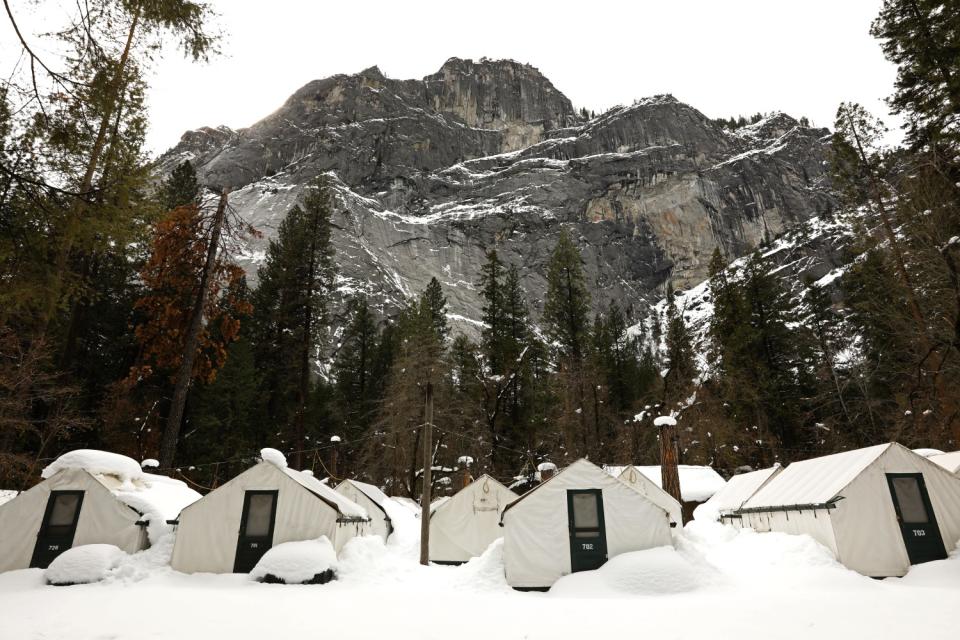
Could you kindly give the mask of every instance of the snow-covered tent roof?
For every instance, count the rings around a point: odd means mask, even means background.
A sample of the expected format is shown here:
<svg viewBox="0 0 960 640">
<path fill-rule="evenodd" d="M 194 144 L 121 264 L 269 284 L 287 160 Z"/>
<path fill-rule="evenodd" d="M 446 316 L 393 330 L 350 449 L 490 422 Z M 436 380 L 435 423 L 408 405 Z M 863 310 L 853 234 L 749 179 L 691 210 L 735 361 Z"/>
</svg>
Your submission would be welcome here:
<svg viewBox="0 0 960 640">
<path fill-rule="evenodd" d="M 744 510 L 797 505 L 826 505 L 839 495 L 841 491 L 891 446 L 900 446 L 890 443 L 794 462 L 758 491 L 742 506 Z"/>
<path fill-rule="evenodd" d="M 166 521 L 176 519 L 182 509 L 200 499 L 201 495 L 181 481 L 161 475 L 145 473 L 136 461 L 126 456 L 106 451 L 83 449 L 69 452 L 59 457 L 42 471 L 41 477 L 48 479 L 60 472 L 69 469 L 86 471 L 108 489 L 118 499 L 145 517 L 151 524 L 151 540 L 154 541 L 161 532 L 155 525 L 165 525 Z"/>
<path fill-rule="evenodd" d="M 919 448 L 911 450 L 916 454 L 926 458 L 931 458 L 937 455 L 942 455 L 946 453 L 941 450 L 932 448 Z"/>
<path fill-rule="evenodd" d="M 708 466 L 690 465 L 678 465 L 678 470 L 680 482 L 681 497 L 684 502 L 704 502 L 720 490 L 727 483 L 714 469 Z M 661 465 L 633 466 L 656 485 L 662 488 Z M 631 465 L 607 465 L 603 468 L 613 476 L 618 477 Z"/>
<path fill-rule="evenodd" d="M 273 448 L 264 448 L 260 451 L 262 463 L 267 463 L 274 466 L 303 487 L 337 510 L 340 515 L 346 518 L 369 519 L 369 515 L 365 509 L 345 496 L 337 492 L 324 481 L 319 480 L 310 472 L 298 471 L 290 468 L 283 453 Z"/>
<path fill-rule="evenodd" d="M 955 452 L 944 453 L 930 456 L 928 459 L 942 467 L 943 467 L 955 474 L 960 473 L 960 451 L 953 451 Z"/>
<path fill-rule="evenodd" d="M 450 496 L 443 496 L 436 499 L 431 502 L 430 507 L 430 511 L 431 515 L 441 506 L 450 500 Z"/>
<path fill-rule="evenodd" d="M 420 516 L 422 511 L 419 503 L 411 498 L 404 496 L 389 496 L 391 500 L 403 506 L 408 509 L 417 516 Z"/>
<path fill-rule="evenodd" d="M 659 485 L 654 483 L 644 474 L 629 464 L 617 478 L 624 482 L 644 495 L 667 512 L 670 516 L 671 522 L 678 526 L 682 526 L 683 522 L 682 515 L 682 505 L 668 493 L 662 489 Z"/>
<path fill-rule="evenodd" d="M 697 514 L 704 513 L 708 514 L 708 519 L 715 519 L 721 515 L 735 511 L 741 507 L 744 503 L 773 478 L 782 471 L 782 467 L 778 464 L 772 467 L 741 474 L 735 475 L 715 494 L 697 510 Z"/>
<path fill-rule="evenodd" d="M 1 505 L 15 498 L 19 493 L 17 490 L 0 490 L 0 505 Z"/>
<path fill-rule="evenodd" d="M 339 511 L 342 516 L 349 518 L 369 519 L 369 515 L 365 509 L 345 496 L 337 492 L 325 483 L 319 480 L 314 476 L 283 466 L 282 471 L 296 482 L 316 495 Z"/>
<path fill-rule="evenodd" d="M 377 505 L 389 518 L 390 516 L 390 511 L 394 503 L 391 498 L 386 495 L 381 489 L 372 484 L 352 479 L 345 479 L 341 483 L 350 483 Z"/>
</svg>

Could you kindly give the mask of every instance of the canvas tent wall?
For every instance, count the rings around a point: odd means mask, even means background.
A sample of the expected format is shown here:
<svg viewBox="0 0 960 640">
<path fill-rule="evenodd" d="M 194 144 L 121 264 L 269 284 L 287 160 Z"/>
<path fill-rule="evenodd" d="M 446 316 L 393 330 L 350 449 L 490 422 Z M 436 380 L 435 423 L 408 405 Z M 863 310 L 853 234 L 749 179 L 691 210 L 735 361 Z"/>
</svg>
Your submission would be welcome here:
<svg viewBox="0 0 960 640">
<path fill-rule="evenodd" d="M 371 518 L 371 532 L 386 541 L 393 530 L 391 519 L 389 514 L 391 499 L 377 487 L 371 484 L 349 479 L 337 484 L 336 491 L 365 509 Z"/>
<path fill-rule="evenodd" d="M 353 537 L 370 533 L 372 528 L 367 512 L 361 507 L 314 477 L 272 462 L 261 462 L 222 485 L 182 511 L 179 518 L 176 540 L 171 563 L 174 569 L 184 572 L 230 573 L 237 569 L 249 569 L 245 565 L 248 561 L 252 563 L 270 547 L 286 542 L 315 539 L 325 534 L 338 552 Z M 265 514 L 254 522 L 251 513 L 255 498 Z M 256 534 L 247 530 L 254 526 L 258 529 Z M 248 551 L 254 558 L 246 558 Z"/>
<path fill-rule="evenodd" d="M 683 513 L 683 522 L 692 519 L 695 508 L 709 499 L 725 485 L 725 480 L 712 467 L 697 465 L 678 465 Z M 636 465 L 633 467 L 643 474 L 658 487 L 662 487 L 662 476 L 661 465 Z M 618 477 L 626 470 L 626 466 L 607 465 L 603 468 L 613 475 Z"/>
<path fill-rule="evenodd" d="M 735 514 L 742 517 L 744 525 L 756 530 L 809 534 L 830 549 L 838 560 L 850 569 L 871 577 L 903 576 L 912 564 L 944 556 L 954 548 L 960 536 L 960 480 L 938 465 L 898 444 L 891 443 L 793 463 L 750 498 Z"/>
<path fill-rule="evenodd" d="M 944 453 L 931 456 L 928 459 L 940 466 L 946 469 L 955 475 L 960 476 L 960 451 L 953 451 L 955 452 Z"/>
<path fill-rule="evenodd" d="M 493 541 L 504 535 L 500 525 L 500 514 L 509 503 L 518 498 L 516 494 L 490 476 L 482 475 L 432 511 L 430 523 L 429 556 L 432 562 L 454 564 L 465 562 L 483 553 Z"/>
<path fill-rule="evenodd" d="M 114 545 L 129 553 L 144 549 L 170 531 L 165 520 L 201 496 L 180 481 L 144 473 L 134 460 L 117 454 L 91 450 L 77 450 L 60 457 L 42 472 L 43 481 L 0 506 L 0 571 L 46 566 L 60 553 L 72 547 L 97 543 Z"/>
<path fill-rule="evenodd" d="M 667 512 L 670 517 L 671 526 L 682 527 L 683 523 L 682 516 L 682 506 L 677 500 L 633 466 L 629 464 L 617 477 L 644 495 Z"/>
<path fill-rule="evenodd" d="M 739 518 L 731 518 L 731 514 L 742 507 L 744 503 L 778 474 L 783 469 L 778 463 L 772 467 L 735 475 L 729 479 L 723 487 L 708 500 L 695 510 L 695 518 L 714 521 L 719 520 L 735 525 L 739 523 Z"/>
<path fill-rule="evenodd" d="M 572 572 L 600 566 L 607 559 L 623 553 L 672 544 L 669 514 L 635 489 L 586 460 L 579 460 L 505 507 L 501 519 L 504 529 L 504 563 L 507 583 L 516 588 L 536 589 L 548 588 L 559 578 Z"/>
</svg>

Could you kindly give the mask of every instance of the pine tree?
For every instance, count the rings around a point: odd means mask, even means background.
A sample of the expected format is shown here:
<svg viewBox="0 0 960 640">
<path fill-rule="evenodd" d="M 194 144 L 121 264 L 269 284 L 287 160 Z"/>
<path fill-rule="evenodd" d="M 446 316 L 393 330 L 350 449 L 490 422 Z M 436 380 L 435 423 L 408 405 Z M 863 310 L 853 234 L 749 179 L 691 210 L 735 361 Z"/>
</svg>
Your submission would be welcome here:
<svg viewBox="0 0 960 640">
<path fill-rule="evenodd" d="M 555 344 L 561 358 L 568 358 L 579 363 L 584 356 L 589 332 L 588 314 L 590 306 L 590 295 L 583 272 L 581 255 L 573 243 L 566 229 L 562 229 L 555 249 L 548 264 L 547 279 L 547 291 L 544 306 L 543 321 L 548 339 Z"/>
<path fill-rule="evenodd" d="M 956 53 L 960 47 L 960 7 L 955 0 L 885 0 L 879 15 L 872 25 L 871 34 L 882 41 L 882 47 L 885 57 L 898 67 L 895 91 L 889 102 L 894 112 L 906 117 L 907 141 L 916 147 L 929 143 L 955 145 L 957 141 L 955 119 L 960 110 L 960 67 Z"/>
<path fill-rule="evenodd" d="M 561 401 L 557 406 L 555 419 L 565 437 L 567 454 L 586 454 L 598 445 L 599 435 L 595 432 L 596 421 L 591 419 L 587 412 L 594 404 L 588 397 L 588 375 L 585 359 L 589 345 L 590 324 L 588 318 L 590 297 L 583 272 L 581 255 L 573 243 L 566 229 L 562 229 L 555 249 L 548 264 L 547 279 L 547 290 L 542 320 L 547 338 L 556 354 L 558 372 L 556 378 L 556 395 Z"/>
<path fill-rule="evenodd" d="M 307 434 L 307 416 L 311 400 L 312 384 L 311 364 L 322 345 L 328 321 L 328 309 L 336 272 L 330 236 L 331 232 L 332 197 L 326 182 L 320 180 L 308 188 L 303 198 L 302 207 L 295 205 L 280 225 L 276 239 L 270 242 L 266 258 L 258 273 L 260 284 L 254 296 L 255 320 L 257 326 L 258 366 L 264 371 L 269 415 L 291 429 L 291 443 L 295 452 L 305 449 Z M 302 464 L 302 456 L 296 453 L 295 464 Z"/>
<path fill-rule="evenodd" d="M 173 169 L 169 177 L 161 185 L 161 197 L 164 208 L 169 211 L 185 205 L 198 204 L 200 193 L 200 188 L 194 168 L 190 161 L 186 160 Z"/>
<path fill-rule="evenodd" d="M 666 372 L 664 376 L 663 405 L 669 406 L 678 401 L 690 388 L 697 371 L 695 362 L 692 336 L 683 316 L 683 309 L 678 309 L 672 283 L 668 282 L 665 317 L 666 331 L 664 340 L 665 344 L 665 352 L 664 363 Z"/>
<path fill-rule="evenodd" d="M 446 307 L 447 301 L 440 283 L 435 277 L 432 277 L 419 301 L 422 311 L 429 319 L 431 326 L 441 341 L 445 341 L 449 333 L 449 328 L 446 316 Z"/>
<path fill-rule="evenodd" d="M 366 434 L 377 410 L 377 401 L 382 392 L 383 376 L 377 369 L 377 359 L 380 348 L 378 331 L 374 317 L 365 296 L 356 296 L 347 302 L 347 320 L 333 367 L 333 376 L 344 422 L 343 433 L 337 433 L 348 442 L 356 440 Z M 347 451 L 348 462 L 352 455 Z"/>
</svg>

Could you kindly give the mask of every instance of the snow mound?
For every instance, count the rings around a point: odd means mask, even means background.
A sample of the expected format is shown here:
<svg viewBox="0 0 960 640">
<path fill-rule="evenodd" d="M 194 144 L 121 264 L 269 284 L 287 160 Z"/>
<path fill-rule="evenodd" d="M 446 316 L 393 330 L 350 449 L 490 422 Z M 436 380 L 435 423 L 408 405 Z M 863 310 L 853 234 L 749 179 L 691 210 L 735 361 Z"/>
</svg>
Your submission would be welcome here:
<svg viewBox="0 0 960 640">
<path fill-rule="evenodd" d="M 102 580 L 127 557 L 126 553 L 116 546 L 108 544 L 91 544 L 70 548 L 55 558 L 44 572 L 44 578 L 49 584 L 62 586 L 98 582 Z"/>
<path fill-rule="evenodd" d="M 719 523 L 696 520 L 687 524 L 677 539 L 678 548 L 688 557 L 697 558 L 715 568 L 733 582 L 751 585 L 762 584 L 774 581 L 783 586 L 839 586 L 872 581 L 842 566 L 834 557 L 830 550 L 809 536 L 774 532 L 759 533 L 750 529 L 739 530 Z"/>
<path fill-rule="evenodd" d="M 654 426 L 660 427 L 663 426 L 676 426 L 677 424 L 676 419 L 670 416 L 660 416 L 654 419 Z"/>
<path fill-rule="evenodd" d="M 149 523 L 147 531 L 151 544 L 155 544 L 165 535 L 172 531 L 172 525 L 168 525 L 166 521 L 177 519 L 181 510 L 202 497 L 199 493 L 189 487 L 182 481 L 156 474 L 143 474 L 142 481 L 137 483 L 132 490 L 119 489 L 114 491 L 117 498 L 142 514 Z"/>
<path fill-rule="evenodd" d="M 268 462 L 281 469 L 287 468 L 287 462 L 284 454 L 277 450 L 272 448 L 262 448 L 260 454 L 261 454 L 261 458 L 264 462 Z"/>
<path fill-rule="evenodd" d="M 141 467 L 145 469 L 148 468 L 159 468 L 159 461 L 153 458 L 149 458 L 141 461 Z"/>
<path fill-rule="evenodd" d="M 120 481 L 123 488 L 133 488 L 133 481 L 142 479 L 144 473 L 139 463 L 129 457 L 110 452 L 88 449 L 79 449 L 62 455 L 44 469 L 41 474 L 42 478 L 46 479 L 65 469 L 82 469 L 93 475 L 109 475 L 116 476 Z"/>
<path fill-rule="evenodd" d="M 325 535 L 315 540 L 286 542 L 273 547 L 266 552 L 250 573 L 252 579 L 263 582 L 291 584 L 322 584 L 334 579 L 337 563 L 336 553 L 333 546 Z"/>
<path fill-rule="evenodd" d="M 498 538 L 492 542 L 488 548 L 479 556 L 472 558 L 455 570 L 459 573 L 457 587 L 479 591 L 503 591 L 508 592 L 512 591 L 506 581 L 504 570 L 503 551 L 504 538 Z"/>
<path fill-rule="evenodd" d="M 701 569 L 692 564 L 672 547 L 664 546 L 651 549 L 621 554 L 611 559 L 597 570 L 580 572 L 563 577 L 554 584 L 550 590 L 551 596 L 588 598 L 645 595 L 662 595 L 682 593 L 697 590 L 714 582 Z"/>
</svg>

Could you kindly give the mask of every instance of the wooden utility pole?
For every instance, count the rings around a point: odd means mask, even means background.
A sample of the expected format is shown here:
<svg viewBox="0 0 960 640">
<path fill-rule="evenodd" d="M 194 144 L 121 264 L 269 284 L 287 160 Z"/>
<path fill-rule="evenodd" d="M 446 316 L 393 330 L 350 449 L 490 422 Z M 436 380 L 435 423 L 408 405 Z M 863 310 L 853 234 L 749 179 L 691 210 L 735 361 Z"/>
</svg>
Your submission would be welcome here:
<svg viewBox="0 0 960 640">
<path fill-rule="evenodd" d="M 161 442 L 159 460 L 161 468 L 172 468 L 186 400 L 193 373 L 193 368 L 203 322 L 204 310 L 211 283 L 215 277 L 216 263 L 222 229 L 224 223 L 228 198 L 228 193 L 225 188 L 221 194 L 217 209 L 212 223 L 205 264 L 184 342 L 183 353 L 180 366 L 177 373 L 168 416 Z"/>
<path fill-rule="evenodd" d="M 432 382 L 428 382 L 426 390 L 425 423 L 423 429 L 423 487 L 421 497 L 421 530 L 420 565 L 429 565 L 429 537 L 432 478 L 432 462 L 433 458 L 432 443 L 433 397 Z"/>
</svg>

